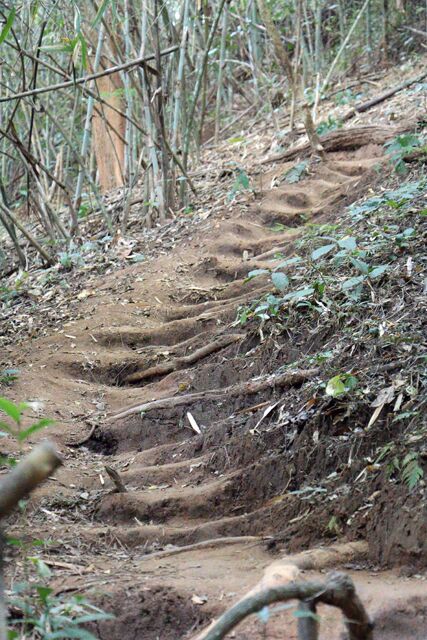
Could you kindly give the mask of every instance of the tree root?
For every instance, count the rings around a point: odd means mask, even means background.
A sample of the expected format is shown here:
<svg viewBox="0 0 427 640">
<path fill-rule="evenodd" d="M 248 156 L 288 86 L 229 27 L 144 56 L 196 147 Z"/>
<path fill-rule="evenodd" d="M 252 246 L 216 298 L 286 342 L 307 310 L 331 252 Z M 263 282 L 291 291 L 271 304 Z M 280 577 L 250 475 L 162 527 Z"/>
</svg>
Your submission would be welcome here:
<svg viewBox="0 0 427 640">
<path fill-rule="evenodd" d="M 309 369 L 270 375 L 261 379 L 253 380 L 240 384 L 227 387 L 220 389 L 210 390 L 188 394 L 181 396 L 174 396 L 143 403 L 119 412 L 109 417 L 105 422 L 109 423 L 133 414 L 143 413 L 157 409 L 167 409 L 190 404 L 199 401 L 211 401 L 243 395 L 247 395 L 254 394 L 269 388 L 298 385 L 314 376 L 318 373 L 319 369 Z"/>
<path fill-rule="evenodd" d="M 367 555 L 369 549 L 367 541 L 356 541 L 345 543 L 341 543 L 322 548 L 312 549 L 281 558 L 267 566 L 261 579 L 255 586 L 240 599 L 236 605 L 260 593 L 276 588 L 281 588 L 296 581 L 300 576 L 300 571 L 307 570 L 319 570 L 338 565 Z M 316 620 L 310 616 L 299 619 L 298 624 L 301 640 L 317 640 L 317 626 L 311 623 Z M 207 632 L 215 626 L 216 620 L 193 640 L 205 640 Z M 312 609 L 312 603 L 307 603 L 306 609 Z"/>
<path fill-rule="evenodd" d="M 154 377 L 166 375 L 170 373 L 184 368 L 197 362 L 203 358 L 216 352 L 230 345 L 243 339 L 244 335 L 240 334 L 231 334 L 222 336 L 212 342 L 200 348 L 186 356 L 178 357 L 166 363 L 156 365 L 149 368 L 144 371 L 138 371 L 125 377 L 124 383 L 134 383 L 149 379 Z"/>
<path fill-rule="evenodd" d="M 169 311 L 166 316 L 168 321 L 171 321 L 179 319 L 198 316 L 209 310 L 225 306 L 223 305 L 232 304 L 236 307 L 249 301 L 253 301 L 253 299 L 271 290 L 271 284 L 268 286 L 262 286 L 256 289 L 253 289 L 248 292 L 232 298 L 219 299 L 215 300 L 211 300 L 194 305 L 181 305 Z M 242 286 L 244 285 L 244 281 L 242 281 Z"/>
<path fill-rule="evenodd" d="M 369 549 L 367 541 L 354 541 L 352 542 L 342 543 L 334 545 L 307 550 L 300 553 L 285 557 L 271 564 L 265 571 L 276 571 L 281 566 L 295 565 L 300 570 L 318 570 L 342 564 L 358 558 L 366 557 Z M 273 536 L 276 541 L 279 536 Z"/>
<path fill-rule="evenodd" d="M 195 550 L 230 545 L 245 543 L 250 543 L 258 544 L 266 541 L 269 538 L 257 536 L 237 536 L 233 537 L 228 537 L 216 538 L 195 543 L 171 549 L 168 549 L 147 554 L 142 557 L 143 562 L 154 558 L 163 558 Z"/>
<path fill-rule="evenodd" d="M 342 573 L 335 572 L 328 575 L 325 582 L 292 582 L 283 586 L 273 587 L 249 596 L 239 602 L 221 616 L 205 634 L 200 636 L 198 640 L 220 640 L 250 614 L 257 612 L 275 602 L 292 600 L 296 599 L 309 606 L 310 610 L 314 612 L 317 604 L 322 603 L 342 609 L 349 640 L 372 640 L 373 625 L 357 594 L 353 583 L 350 577 Z M 316 639 L 318 634 L 312 624 L 300 624 L 299 628 L 301 640 Z"/>
<path fill-rule="evenodd" d="M 410 129 L 412 123 L 408 123 L 404 126 L 397 127 L 387 126 L 378 127 L 380 126 L 369 125 L 358 127 L 353 127 L 331 132 L 320 137 L 320 141 L 325 151 L 329 152 L 356 149 L 369 144 L 383 144 L 392 138 Z M 266 164 L 278 161 L 288 160 L 292 160 L 298 157 L 304 157 L 310 154 L 311 150 L 311 145 L 309 141 L 292 147 L 286 151 L 278 155 L 273 156 L 262 161 L 261 164 Z"/>
</svg>

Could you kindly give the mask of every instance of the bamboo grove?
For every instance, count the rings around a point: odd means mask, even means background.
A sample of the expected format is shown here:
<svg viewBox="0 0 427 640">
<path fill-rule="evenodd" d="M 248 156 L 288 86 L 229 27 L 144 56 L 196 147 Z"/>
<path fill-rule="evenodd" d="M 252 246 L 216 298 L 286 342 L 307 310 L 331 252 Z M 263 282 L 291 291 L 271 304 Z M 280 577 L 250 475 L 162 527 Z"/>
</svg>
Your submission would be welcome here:
<svg viewBox="0 0 427 640">
<path fill-rule="evenodd" d="M 379 64 L 391 64 L 397 52 L 422 50 L 426 5 L 422 0 L 71 0 L 0 0 L 0 244 L 15 247 L 9 261 L 28 267 L 28 251 L 43 263 L 54 264 L 61 248 L 83 235 L 83 220 L 96 211 L 107 233 L 126 232 L 135 186 L 143 193 L 140 202 L 141 225 L 149 227 L 162 222 L 193 201 L 197 203 L 197 191 L 192 180 L 202 144 L 220 139 L 245 114 L 278 110 L 288 115 L 288 126 L 291 131 L 304 106 L 309 105 L 314 122 L 319 100 L 349 73 L 368 73 Z M 115 189 L 121 195 L 120 213 L 111 215 L 105 204 L 105 195 Z"/>
</svg>

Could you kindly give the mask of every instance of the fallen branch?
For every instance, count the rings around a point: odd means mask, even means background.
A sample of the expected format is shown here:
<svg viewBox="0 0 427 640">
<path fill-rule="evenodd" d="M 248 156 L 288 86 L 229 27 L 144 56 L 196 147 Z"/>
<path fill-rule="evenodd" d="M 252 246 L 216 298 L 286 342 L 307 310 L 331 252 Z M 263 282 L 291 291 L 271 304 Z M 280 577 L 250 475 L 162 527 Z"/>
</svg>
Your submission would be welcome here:
<svg viewBox="0 0 427 640">
<path fill-rule="evenodd" d="M 251 380 L 242 384 L 229 386 L 222 389 L 209 390 L 180 396 L 174 396 L 148 402 L 131 407 L 107 418 L 107 422 L 113 422 L 117 420 L 133 414 L 144 413 L 157 409 L 161 409 L 174 408 L 179 406 L 188 405 L 198 401 L 212 401 L 221 399 L 225 397 L 229 398 L 244 395 L 254 394 L 269 388 L 291 386 L 299 384 L 313 377 L 318 373 L 319 369 L 309 369 L 270 375 L 261 379 Z"/>
<path fill-rule="evenodd" d="M 222 336 L 210 343 L 198 349 L 189 355 L 176 358 L 166 363 L 157 365 L 149 368 L 144 371 L 138 371 L 127 376 L 124 380 L 125 383 L 132 383 L 167 374 L 184 368 L 197 362 L 203 358 L 216 352 L 230 345 L 243 339 L 243 334 L 231 334 Z"/>
<path fill-rule="evenodd" d="M 413 84 L 419 83 L 427 77 L 427 71 L 424 71 L 423 73 L 415 77 L 413 77 L 405 81 L 393 88 L 388 90 L 365 102 L 360 103 L 346 113 L 341 119 L 343 121 L 347 121 L 360 113 L 366 112 L 374 106 L 383 102 L 397 93 L 407 88 Z"/>
<path fill-rule="evenodd" d="M 326 582 L 291 583 L 284 586 L 274 587 L 250 596 L 239 602 L 221 616 L 203 638 L 203 640 L 220 640 L 250 614 L 255 613 L 277 601 L 299 600 L 305 602 L 322 603 L 342 609 L 345 620 L 349 640 L 371 640 L 373 625 L 361 602 L 356 593 L 354 585 L 350 577 L 344 574 L 336 572 L 329 575 Z"/>
<path fill-rule="evenodd" d="M 267 566 L 260 581 L 236 603 L 236 605 L 254 595 L 272 588 L 283 587 L 291 583 L 295 583 L 300 577 L 300 572 L 306 570 L 321 570 L 343 564 L 354 559 L 361 559 L 367 556 L 369 548 L 367 541 L 354 541 L 352 542 L 340 543 L 324 547 L 307 550 L 299 553 L 283 557 Z M 318 630 L 316 625 L 310 624 L 310 618 L 305 617 L 298 620 L 298 626 L 301 639 L 306 640 L 318 639 L 313 632 Z M 202 631 L 194 640 L 205 640 L 206 634 L 217 624 L 214 619 L 209 626 Z M 273 536 L 273 543 L 281 537 Z M 307 607 L 311 607 L 313 603 L 307 603 Z"/>
<path fill-rule="evenodd" d="M 352 127 L 331 132 L 320 137 L 320 141 L 324 150 L 328 152 L 356 149 L 371 143 L 376 144 L 383 144 L 392 138 L 411 129 L 413 123 L 409 122 L 403 126 L 396 127 L 388 126 L 379 127 L 374 125 L 369 125 L 358 127 Z M 310 142 L 303 142 L 291 147 L 285 151 L 279 154 L 263 160 L 260 164 L 266 164 L 278 161 L 287 160 L 292 160 L 298 157 L 305 157 L 311 150 L 311 146 Z"/>
<path fill-rule="evenodd" d="M 269 538 L 257 536 L 236 536 L 234 537 L 228 537 L 216 538 L 174 548 L 155 552 L 147 554 L 142 557 L 142 560 L 148 560 L 156 558 L 162 558 L 171 556 L 194 550 L 210 548 L 220 546 L 231 545 L 251 542 L 257 544 L 265 541 Z"/>
<path fill-rule="evenodd" d="M 39 484 L 46 480 L 63 461 L 52 444 L 47 441 L 38 446 L 14 468 L 5 477 L 0 483 L 0 520 L 10 513 L 20 500 L 27 496 Z"/>
</svg>

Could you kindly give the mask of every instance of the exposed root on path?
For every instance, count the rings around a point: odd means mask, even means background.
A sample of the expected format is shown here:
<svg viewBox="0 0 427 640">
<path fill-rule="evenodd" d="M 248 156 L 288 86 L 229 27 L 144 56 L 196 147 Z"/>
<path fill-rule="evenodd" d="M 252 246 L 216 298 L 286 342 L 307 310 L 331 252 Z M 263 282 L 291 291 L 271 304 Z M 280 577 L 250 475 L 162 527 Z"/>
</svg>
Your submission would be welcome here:
<svg viewBox="0 0 427 640">
<path fill-rule="evenodd" d="M 196 363 L 207 356 L 217 352 L 232 344 L 242 340 L 244 336 L 241 334 L 231 334 L 221 336 L 210 343 L 198 349 L 189 355 L 176 358 L 164 364 L 160 364 L 143 371 L 139 371 L 125 377 L 124 382 L 131 383 L 140 382 L 152 378 L 163 376 Z"/>
<path fill-rule="evenodd" d="M 188 405 L 201 400 L 211 401 L 243 395 L 247 395 L 254 394 L 269 388 L 291 386 L 300 384 L 308 379 L 312 378 L 318 373 L 318 369 L 311 369 L 279 374 L 273 374 L 261 380 L 252 380 L 241 384 L 235 385 L 222 389 L 210 390 L 174 397 L 165 398 L 148 402 L 131 407 L 107 418 L 107 422 L 114 422 L 127 416 L 140 413 L 142 414 L 152 410 L 159 409 L 173 408 L 179 406 Z"/>
<path fill-rule="evenodd" d="M 161 551 L 150 553 L 143 557 L 143 560 L 150 560 L 154 558 L 163 558 L 195 550 L 232 545 L 251 543 L 257 544 L 265 542 L 269 537 L 251 536 L 235 536 L 233 537 L 225 537 L 206 540 L 195 543 Z"/>
</svg>

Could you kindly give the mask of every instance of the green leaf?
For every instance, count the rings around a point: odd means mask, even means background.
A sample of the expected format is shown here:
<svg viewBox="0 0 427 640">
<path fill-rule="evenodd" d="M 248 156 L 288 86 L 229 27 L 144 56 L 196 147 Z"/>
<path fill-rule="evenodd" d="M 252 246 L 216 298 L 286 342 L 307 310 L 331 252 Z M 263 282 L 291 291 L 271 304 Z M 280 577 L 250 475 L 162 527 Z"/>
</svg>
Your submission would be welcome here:
<svg viewBox="0 0 427 640">
<path fill-rule="evenodd" d="M 51 577 L 51 572 L 48 566 L 40 558 L 36 557 L 29 557 L 29 559 L 35 566 L 37 570 L 38 575 L 43 578 L 48 579 Z"/>
<path fill-rule="evenodd" d="M 311 257 L 312 260 L 316 260 L 326 255 L 336 248 L 336 244 L 329 244 L 320 247 L 312 252 Z"/>
<path fill-rule="evenodd" d="M 94 20 L 91 27 L 95 27 L 102 19 L 104 14 L 107 9 L 110 2 L 110 0 L 103 0 L 98 10 Z"/>
<path fill-rule="evenodd" d="M 238 172 L 238 176 L 236 182 L 245 189 L 249 189 L 250 185 L 249 177 L 247 175 L 243 170 L 239 170 Z"/>
<path fill-rule="evenodd" d="M 21 418 L 21 413 L 24 408 L 26 408 L 26 405 L 17 405 L 3 397 L 0 397 L 0 410 L 2 411 L 18 424 Z"/>
<path fill-rule="evenodd" d="M 338 373 L 338 375 L 330 379 L 327 384 L 326 389 L 326 394 L 333 397 L 336 397 L 346 393 L 347 390 L 344 383 L 342 379 L 342 375 Z"/>
<path fill-rule="evenodd" d="M 25 430 L 21 430 L 17 436 L 18 440 L 21 442 L 28 438 L 32 434 L 50 425 L 54 424 L 54 420 L 43 418 Z"/>
<path fill-rule="evenodd" d="M 348 238 L 343 238 L 338 241 L 338 245 L 343 249 L 350 250 L 355 250 L 357 245 L 356 240 L 356 238 L 352 237 L 346 237 Z"/>
<path fill-rule="evenodd" d="M 350 278 L 346 280 L 342 283 L 342 289 L 347 290 L 347 289 L 351 289 L 362 283 L 365 279 L 364 275 L 360 276 L 358 276 Z"/>
<path fill-rule="evenodd" d="M 423 476 L 424 474 L 423 470 L 420 466 L 418 462 L 418 458 L 417 454 L 413 453 L 408 453 L 405 457 L 402 463 L 402 478 L 403 480 L 410 490 L 414 489 Z"/>
<path fill-rule="evenodd" d="M 13 7 L 10 12 L 8 16 L 5 24 L 0 34 L 0 45 L 4 42 L 8 35 L 13 25 L 16 13 L 16 9 L 17 8 Z"/>
<path fill-rule="evenodd" d="M 298 163 L 285 172 L 284 178 L 287 183 L 291 184 L 299 182 L 302 177 L 306 172 L 308 164 L 308 161 L 303 161 Z"/>
<path fill-rule="evenodd" d="M 48 634 L 44 635 L 44 640 L 63 640 L 72 639 L 76 638 L 80 640 L 97 640 L 96 636 L 86 630 L 72 627 L 67 627 L 62 630 L 53 632 Z"/>
<path fill-rule="evenodd" d="M 284 296 L 283 295 L 283 300 L 289 300 L 298 299 L 306 297 L 308 297 L 314 293 L 314 288 L 312 287 L 306 287 L 306 288 L 294 291 L 289 293 Z"/>
<path fill-rule="evenodd" d="M 282 223 L 278 222 L 275 222 L 270 228 L 271 231 L 277 233 L 281 233 L 285 231 L 286 231 L 287 227 Z"/>
<path fill-rule="evenodd" d="M 2 421 L 0 421 L 0 428 L 4 430 L 5 431 L 0 433 L 2 433 L 2 437 L 4 437 L 8 435 L 15 435 L 15 429 L 11 428 L 9 425 Z"/>
<path fill-rule="evenodd" d="M 353 265 L 354 266 L 362 273 L 366 275 L 368 274 L 369 270 L 369 265 L 363 261 L 353 257 L 351 257 L 350 260 Z"/>
<path fill-rule="evenodd" d="M 302 261 L 302 258 L 298 256 L 294 256 L 296 257 L 290 258 L 282 262 L 274 268 L 274 271 L 276 271 L 287 266 L 293 265 L 298 263 Z"/>
<path fill-rule="evenodd" d="M 53 589 L 50 588 L 42 585 L 36 585 L 36 590 L 38 595 L 40 599 L 43 603 L 46 603 L 49 596 L 53 593 Z"/>
<path fill-rule="evenodd" d="M 333 397 L 337 397 L 346 393 L 356 388 L 358 384 L 358 381 L 356 377 L 350 374 L 338 374 L 329 380 L 326 387 L 326 394 Z"/>
<path fill-rule="evenodd" d="M 88 69 L 88 54 L 86 41 L 81 32 L 79 32 L 78 36 L 77 36 L 81 46 L 81 50 L 82 66 L 86 69 Z"/>
<path fill-rule="evenodd" d="M 276 272 L 272 274 L 271 278 L 274 285 L 280 292 L 283 292 L 289 285 L 289 278 L 284 273 L 280 272 Z"/>
<path fill-rule="evenodd" d="M 103 612 L 95 613 L 89 613 L 85 615 L 80 616 L 73 621 L 78 625 L 93 621 L 110 620 L 114 619 L 115 617 L 114 615 Z"/>
<path fill-rule="evenodd" d="M 384 274 L 384 272 L 388 269 L 388 265 L 380 265 L 369 270 L 369 278 L 374 279 L 379 277 Z"/>
<path fill-rule="evenodd" d="M 267 269 L 257 269 L 249 272 L 247 277 L 245 280 L 245 282 L 247 282 L 258 276 L 266 274 L 271 272 Z"/>
</svg>

